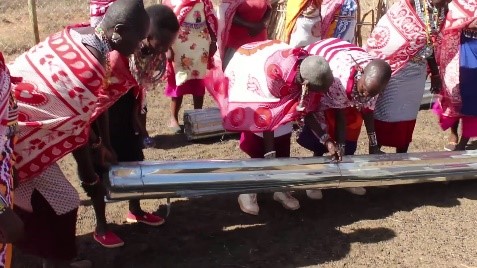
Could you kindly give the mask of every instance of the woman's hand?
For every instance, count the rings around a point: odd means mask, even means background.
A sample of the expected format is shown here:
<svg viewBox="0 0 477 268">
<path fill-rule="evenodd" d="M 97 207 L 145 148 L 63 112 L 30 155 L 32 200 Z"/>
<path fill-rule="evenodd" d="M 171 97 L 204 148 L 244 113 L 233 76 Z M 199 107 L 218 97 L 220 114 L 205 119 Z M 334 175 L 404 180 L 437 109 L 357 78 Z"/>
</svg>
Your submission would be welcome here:
<svg viewBox="0 0 477 268">
<path fill-rule="evenodd" d="M 104 170 L 109 170 L 110 166 L 118 163 L 117 158 L 117 156 L 114 150 L 106 148 L 106 147 L 102 145 L 97 148 L 92 149 L 93 155 L 92 154 L 93 163 L 95 163 L 99 167 Z"/>
<path fill-rule="evenodd" d="M 342 153 L 334 141 L 330 140 L 329 140 L 325 142 L 325 146 L 328 150 L 331 156 L 333 161 L 342 161 Z"/>
<path fill-rule="evenodd" d="M 213 69 L 215 67 L 214 60 L 214 56 L 217 50 L 217 45 L 216 41 L 212 41 L 209 47 L 209 53 L 208 64 L 207 68 L 209 69 Z"/>
<path fill-rule="evenodd" d="M 377 145 L 373 146 L 369 146 L 369 154 L 385 154 L 384 152 L 379 149 L 381 148 Z"/>
</svg>

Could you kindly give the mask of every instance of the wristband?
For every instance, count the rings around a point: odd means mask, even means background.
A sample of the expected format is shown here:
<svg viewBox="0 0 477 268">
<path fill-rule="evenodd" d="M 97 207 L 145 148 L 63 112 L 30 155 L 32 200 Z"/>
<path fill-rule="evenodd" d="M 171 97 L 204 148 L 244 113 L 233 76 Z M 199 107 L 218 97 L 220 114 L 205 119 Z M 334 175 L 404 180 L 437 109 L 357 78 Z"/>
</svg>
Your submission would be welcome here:
<svg viewBox="0 0 477 268">
<path fill-rule="evenodd" d="M 98 149 L 102 144 L 102 140 L 101 137 L 98 137 L 98 139 L 96 143 L 92 143 L 91 145 L 91 149 L 96 150 L 94 149 Z"/>
<path fill-rule="evenodd" d="M 342 156 L 343 155 L 344 155 L 346 145 L 342 143 L 341 143 L 339 144 L 338 145 L 338 150 L 340 150 Z"/>
<path fill-rule="evenodd" d="M 325 143 L 331 139 L 331 138 L 329 134 L 326 133 L 324 134 L 320 137 L 319 138 L 320 143 L 324 144 L 323 145 L 327 144 Z"/>
<path fill-rule="evenodd" d="M 271 159 L 276 158 L 276 151 L 271 151 L 265 154 L 264 155 L 263 157 L 266 159 Z"/>
<path fill-rule="evenodd" d="M 370 146 L 377 146 L 378 144 L 376 134 L 375 132 L 370 132 L 372 133 L 368 133 L 369 145 Z"/>
<path fill-rule="evenodd" d="M 8 206 L 7 202 L 6 201 L 2 195 L 0 195 L 0 215 L 3 214 Z"/>
<path fill-rule="evenodd" d="M 82 181 L 82 184 L 86 186 L 93 186 L 97 184 L 99 184 L 97 183 L 101 180 L 100 179 L 98 175 L 93 182 L 88 182 Z"/>
</svg>

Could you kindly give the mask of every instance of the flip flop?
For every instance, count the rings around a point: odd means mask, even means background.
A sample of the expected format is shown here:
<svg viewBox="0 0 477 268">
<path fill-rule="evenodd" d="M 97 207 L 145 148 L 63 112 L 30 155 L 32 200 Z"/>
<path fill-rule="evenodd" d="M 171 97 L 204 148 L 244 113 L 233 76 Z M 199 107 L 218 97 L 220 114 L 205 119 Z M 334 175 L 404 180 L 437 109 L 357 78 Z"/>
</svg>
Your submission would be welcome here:
<svg viewBox="0 0 477 268">
<path fill-rule="evenodd" d="M 449 142 L 448 144 L 444 146 L 444 150 L 447 151 L 453 151 L 455 150 L 457 145 L 459 145 L 455 142 Z"/>
</svg>

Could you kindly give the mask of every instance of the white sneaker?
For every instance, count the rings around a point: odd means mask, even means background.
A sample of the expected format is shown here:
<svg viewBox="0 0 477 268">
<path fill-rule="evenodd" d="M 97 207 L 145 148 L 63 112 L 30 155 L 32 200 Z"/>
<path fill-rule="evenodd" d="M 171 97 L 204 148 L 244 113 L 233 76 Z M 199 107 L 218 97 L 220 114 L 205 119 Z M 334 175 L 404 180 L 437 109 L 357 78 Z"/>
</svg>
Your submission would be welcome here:
<svg viewBox="0 0 477 268">
<path fill-rule="evenodd" d="M 319 189 L 316 189 L 312 190 L 306 190 L 306 193 L 309 198 L 315 200 L 319 200 L 323 198 L 323 195 L 321 190 Z"/>
<path fill-rule="evenodd" d="M 240 194 L 238 198 L 238 202 L 241 210 L 246 213 L 253 215 L 258 215 L 259 213 L 259 207 L 257 203 L 257 194 Z"/>
<path fill-rule="evenodd" d="M 354 187 L 352 188 L 345 188 L 345 190 L 353 194 L 358 195 L 365 195 L 366 193 L 366 189 L 362 187 Z"/>
<path fill-rule="evenodd" d="M 299 201 L 290 194 L 290 192 L 275 192 L 273 196 L 273 198 L 275 201 L 280 202 L 285 209 L 292 210 L 296 210 L 300 208 Z"/>
</svg>

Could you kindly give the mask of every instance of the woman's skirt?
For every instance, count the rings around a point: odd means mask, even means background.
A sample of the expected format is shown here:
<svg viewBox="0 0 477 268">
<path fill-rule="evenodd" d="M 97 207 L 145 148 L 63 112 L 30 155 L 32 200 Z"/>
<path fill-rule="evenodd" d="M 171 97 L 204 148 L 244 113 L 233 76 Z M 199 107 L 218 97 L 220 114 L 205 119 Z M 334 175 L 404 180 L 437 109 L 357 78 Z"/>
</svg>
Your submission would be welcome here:
<svg viewBox="0 0 477 268">
<path fill-rule="evenodd" d="M 462 108 L 461 112 L 462 116 L 462 135 L 467 138 L 477 137 L 477 83 L 477 37 L 477 33 L 472 34 L 464 32 L 461 37 L 460 58 L 460 72 L 459 76 L 460 88 L 462 103 Z"/>
<path fill-rule="evenodd" d="M 411 143 L 413 132 L 415 125 L 425 87 L 425 83 L 427 74 L 427 65 L 423 62 L 418 63 L 410 62 L 407 65 L 392 77 L 384 91 L 378 98 L 374 113 L 376 134 L 379 145 L 400 148 L 405 148 Z"/>
<path fill-rule="evenodd" d="M 165 89 L 165 95 L 168 97 L 182 97 L 182 96 L 190 94 L 196 96 L 204 96 L 205 94 L 205 86 L 203 80 L 204 79 L 191 79 L 193 80 L 188 80 L 180 86 L 176 86 L 175 83 L 170 83 L 168 82 Z"/>
</svg>

